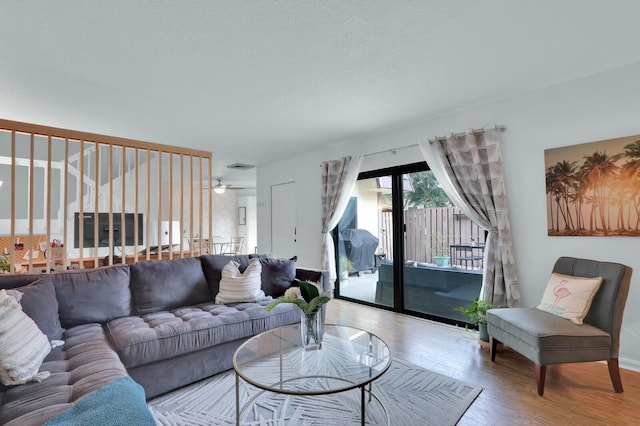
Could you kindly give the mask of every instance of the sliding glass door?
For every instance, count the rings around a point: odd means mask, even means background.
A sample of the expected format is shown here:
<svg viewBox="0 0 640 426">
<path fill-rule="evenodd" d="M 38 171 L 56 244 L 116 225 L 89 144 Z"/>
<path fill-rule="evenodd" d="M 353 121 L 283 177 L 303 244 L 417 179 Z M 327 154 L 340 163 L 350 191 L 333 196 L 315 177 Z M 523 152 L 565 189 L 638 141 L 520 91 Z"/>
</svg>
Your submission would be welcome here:
<svg viewBox="0 0 640 426">
<path fill-rule="evenodd" d="M 431 171 L 411 172 L 403 176 L 403 219 L 404 235 L 402 276 L 403 310 L 414 312 L 430 317 L 436 317 L 448 322 L 466 322 L 466 317 L 455 308 L 468 305 L 479 296 L 482 279 L 482 272 L 485 232 L 455 207 L 442 189 Z"/>
<path fill-rule="evenodd" d="M 456 308 L 470 304 L 479 294 L 481 286 L 485 232 L 452 204 L 424 162 L 404 166 L 360 174 L 347 209 L 335 233 L 339 269 L 336 293 L 339 297 L 448 322 L 464 322 L 465 318 Z"/>
<path fill-rule="evenodd" d="M 393 257 L 392 226 L 389 220 L 391 216 L 384 216 L 382 212 L 390 212 L 392 199 L 391 175 L 359 179 L 354 189 L 349 203 L 335 234 L 338 257 L 339 292 L 341 296 L 360 301 L 393 307 L 393 287 L 385 288 L 384 293 L 378 290 L 378 284 L 380 277 L 392 279 L 393 272 L 392 261 Z"/>
</svg>

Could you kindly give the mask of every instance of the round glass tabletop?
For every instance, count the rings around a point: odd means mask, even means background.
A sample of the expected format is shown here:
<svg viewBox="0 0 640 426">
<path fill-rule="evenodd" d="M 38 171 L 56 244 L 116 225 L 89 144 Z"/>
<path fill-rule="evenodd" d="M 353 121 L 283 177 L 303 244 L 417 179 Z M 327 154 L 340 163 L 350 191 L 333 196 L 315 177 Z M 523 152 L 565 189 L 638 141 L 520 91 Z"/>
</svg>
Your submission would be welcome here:
<svg viewBox="0 0 640 426">
<path fill-rule="evenodd" d="M 325 325 L 321 350 L 305 351 L 302 346 L 300 324 L 295 324 L 267 331 L 253 337 L 241 345 L 233 355 L 233 366 L 236 373 L 247 382 L 263 390 L 286 394 L 315 395 L 341 392 L 368 384 L 380 376 L 389 368 L 391 361 L 390 351 L 385 342 L 370 332 L 350 327 L 338 325 Z"/>
</svg>

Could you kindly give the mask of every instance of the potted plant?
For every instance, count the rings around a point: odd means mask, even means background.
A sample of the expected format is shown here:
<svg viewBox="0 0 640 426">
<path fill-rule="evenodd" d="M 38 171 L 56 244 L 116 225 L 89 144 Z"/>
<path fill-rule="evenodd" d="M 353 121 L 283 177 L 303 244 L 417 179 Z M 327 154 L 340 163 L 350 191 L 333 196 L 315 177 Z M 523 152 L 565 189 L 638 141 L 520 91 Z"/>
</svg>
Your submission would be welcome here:
<svg viewBox="0 0 640 426">
<path fill-rule="evenodd" d="M 339 268 L 341 275 L 341 280 L 345 281 L 346 280 L 347 280 L 353 268 L 353 265 L 351 261 L 346 255 L 342 254 L 339 259 Z"/>
<path fill-rule="evenodd" d="M 486 311 L 492 308 L 492 304 L 487 301 L 476 299 L 468 307 L 461 306 L 454 309 L 464 314 L 468 319 L 470 323 L 476 325 L 478 328 L 480 340 L 487 342 L 489 341 L 489 336 L 487 330 L 487 326 Z"/>
<path fill-rule="evenodd" d="M 321 348 L 322 335 L 324 328 L 322 321 L 321 307 L 331 300 L 331 295 L 321 292 L 319 288 L 313 283 L 308 282 L 295 279 L 294 285 L 285 291 L 284 296 L 280 297 L 272 302 L 264 308 L 266 312 L 270 312 L 274 308 L 281 303 L 293 303 L 301 310 L 301 333 L 302 343 L 305 351 L 319 349 Z"/>
<path fill-rule="evenodd" d="M 450 261 L 450 254 L 447 247 L 445 247 L 444 240 L 441 234 L 437 234 L 434 242 L 432 248 L 432 253 L 435 264 L 440 267 L 444 266 L 448 266 Z"/>
<path fill-rule="evenodd" d="M 7 256 L 5 255 L 0 255 L 0 273 L 6 273 L 10 272 L 10 264 Z"/>
</svg>

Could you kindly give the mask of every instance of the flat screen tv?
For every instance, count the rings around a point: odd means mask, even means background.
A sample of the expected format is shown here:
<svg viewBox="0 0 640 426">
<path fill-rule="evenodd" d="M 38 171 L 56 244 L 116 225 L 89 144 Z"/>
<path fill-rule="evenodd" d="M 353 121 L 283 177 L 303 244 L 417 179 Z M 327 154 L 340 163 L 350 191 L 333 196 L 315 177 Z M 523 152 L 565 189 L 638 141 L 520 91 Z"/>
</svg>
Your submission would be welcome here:
<svg viewBox="0 0 640 426">
<path fill-rule="evenodd" d="M 125 229 L 125 246 L 134 246 L 134 235 L 135 213 L 125 213 L 124 222 L 124 228 L 122 225 L 122 217 L 121 213 L 112 213 L 112 228 L 110 228 L 109 221 L 109 213 L 97 213 L 98 227 L 97 237 L 98 241 L 98 247 L 108 247 L 110 234 L 113 233 L 113 247 L 122 246 L 122 229 Z M 83 215 L 83 248 L 92 248 L 96 246 L 95 241 L 94 228 L 96 220 L 96 214 L 92 212 L 85 212 Z M 79 249 L 80 243 L 80 215 L 77 211 L 74 216 L 74 247 Z M 143 214 L 138 213 L 138 245 L 143 246 Z"/>
</svg>

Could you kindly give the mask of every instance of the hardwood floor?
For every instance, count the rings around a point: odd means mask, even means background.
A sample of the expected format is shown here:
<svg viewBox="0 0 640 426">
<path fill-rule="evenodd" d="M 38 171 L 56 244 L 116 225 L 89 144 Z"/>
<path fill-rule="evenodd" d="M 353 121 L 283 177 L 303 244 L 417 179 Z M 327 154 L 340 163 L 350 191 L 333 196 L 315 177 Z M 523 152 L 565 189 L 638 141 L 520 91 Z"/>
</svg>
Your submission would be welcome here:
<svg viewBox="0 0 640 426">
<path fill-rule="evenodd" d="M 482 392 L 460 421 L 461 425 L 640 425 L 640 373 L 628 370 L 621 370 L 624 393 L 618 394 L 613 391 L 606 363 L 600 362 L 548 366 L 544 397 L 538 397 L 533 363 L 508 348 L 497 354 L 495 363 L 491 363 L 488 350 L 481 347 L 475 337 L 462 329 L 422 319 L 335 299 L 328 304 L 327 322 L 348 325 L 368 330 L 382 338 L 390 347 L 392 356 L 483 388 Z"/>
</svg>

